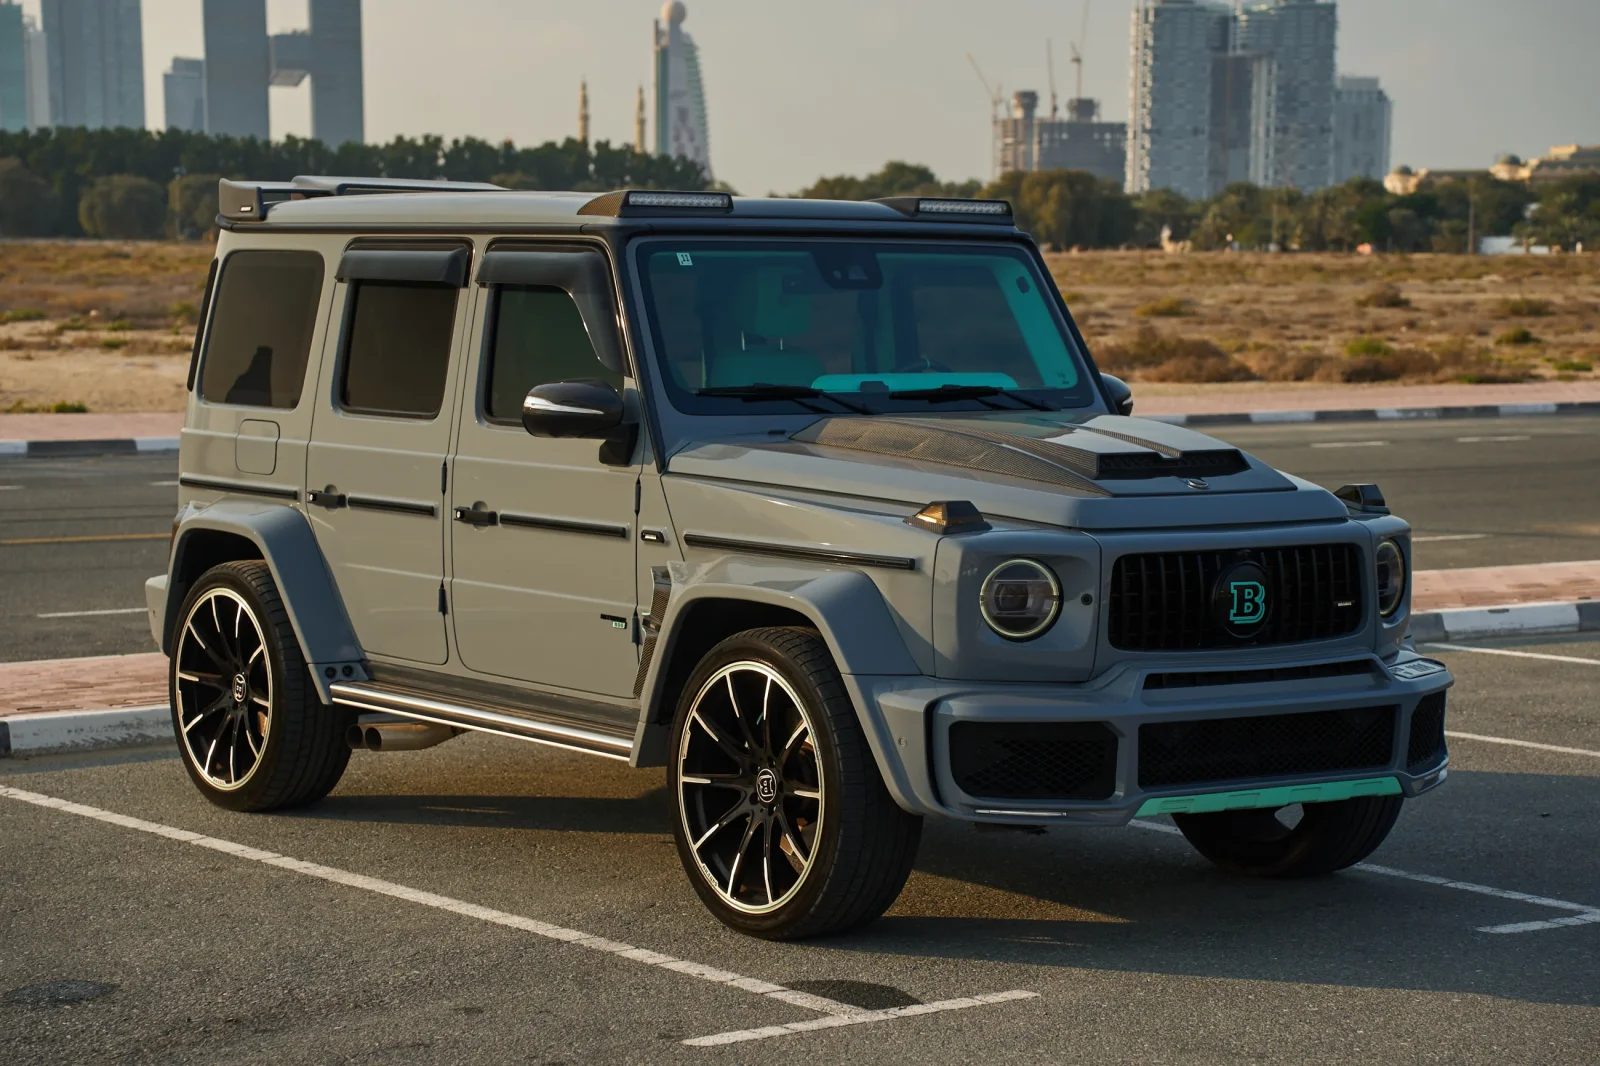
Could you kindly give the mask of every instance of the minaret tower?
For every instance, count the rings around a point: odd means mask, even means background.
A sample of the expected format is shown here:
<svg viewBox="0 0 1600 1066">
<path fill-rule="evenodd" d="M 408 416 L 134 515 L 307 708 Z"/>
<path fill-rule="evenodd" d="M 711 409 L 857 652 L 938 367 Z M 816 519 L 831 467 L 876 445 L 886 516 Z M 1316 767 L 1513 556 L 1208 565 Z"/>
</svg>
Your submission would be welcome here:
<svg viewBox="0 0 1600 1066">
<path fill-rule="evenodd" d="M 634 131 L 634 151 L 639 154 L 647 153 L 645 96 L 642 84 L 638 87 Z"/>
<path fill-rule="evenodd" d="M 586 79 L 580 82 L 580 92 L 578 122 L 578 139 L 586 148 L 590 142 L 590 115 Z"/>
</svg>

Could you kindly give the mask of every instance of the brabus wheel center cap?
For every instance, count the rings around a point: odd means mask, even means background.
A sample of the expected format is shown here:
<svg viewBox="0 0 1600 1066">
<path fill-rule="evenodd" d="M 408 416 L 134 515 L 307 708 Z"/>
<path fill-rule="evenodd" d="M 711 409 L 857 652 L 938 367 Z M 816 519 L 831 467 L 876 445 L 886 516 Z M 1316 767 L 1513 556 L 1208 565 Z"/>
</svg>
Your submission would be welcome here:
<svg viewBox="0 0 1600 1066">
<path fill-rule="evenodd" d="M 776 800 L 779 790 L 779 781 L 775 772 L 770 769 L 763 769 L 756 775 L 755 788 L 757 796 L 762 803 L 771 804 Z"/>
</svg>

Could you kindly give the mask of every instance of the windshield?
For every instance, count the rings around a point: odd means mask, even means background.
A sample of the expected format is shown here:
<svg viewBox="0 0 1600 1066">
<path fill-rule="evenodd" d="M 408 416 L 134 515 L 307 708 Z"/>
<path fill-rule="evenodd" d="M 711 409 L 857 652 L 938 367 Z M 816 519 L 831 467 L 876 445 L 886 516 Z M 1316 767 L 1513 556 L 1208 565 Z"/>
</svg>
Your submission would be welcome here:
<svg viewBox="0 0 1600 1066">
<path fill-rule="evenodd" d="M 757 402 L 822 413 L 927 410 L 934 405 L 972 409 L 1049 410 L 1090 405 L 1094 392 L 1031 259 L 1023 249 L 1001 246 L 892 243 L 709 241 L 644 241 L 638 253 L 648 317 L 673 406 L 690 413 L 734 413 Z"/>
</svg>

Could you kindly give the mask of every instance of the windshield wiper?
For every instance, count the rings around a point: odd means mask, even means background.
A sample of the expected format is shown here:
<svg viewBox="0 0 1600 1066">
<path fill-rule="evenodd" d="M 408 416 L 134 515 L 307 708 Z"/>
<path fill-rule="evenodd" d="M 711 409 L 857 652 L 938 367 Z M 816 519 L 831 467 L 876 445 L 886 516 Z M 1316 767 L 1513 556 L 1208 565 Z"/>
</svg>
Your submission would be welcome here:
<svg viewBox="0 0 1600 1066">
<path fill-rule="evenodd" d="M 1054 411 L 1055 407 L 1040 402 L 1015 391 L 987 385 L 972 385 L 946 384 L 935 388 L 889 391 L 887 396 L 898 399 L 920 399 L 935 403 L 974 399 L 981 401 L 991 397 L 1001 396 L 1035 410 Z"/>
<path fill-rule="evenodd" d="M 695 395 L 736 398 L 747 401 L 758 400 L 793 400 L 816 413 L 828 413 L 804 400 L 825 398 L 854 413 L 871 414 L 876 413 L 867 407 L 845 400 L 836 394 L 824 391 L 810 386 L 787 384 L 753 383 L 754 384 L 702 388 L 695 391 Z"/>
</svg>

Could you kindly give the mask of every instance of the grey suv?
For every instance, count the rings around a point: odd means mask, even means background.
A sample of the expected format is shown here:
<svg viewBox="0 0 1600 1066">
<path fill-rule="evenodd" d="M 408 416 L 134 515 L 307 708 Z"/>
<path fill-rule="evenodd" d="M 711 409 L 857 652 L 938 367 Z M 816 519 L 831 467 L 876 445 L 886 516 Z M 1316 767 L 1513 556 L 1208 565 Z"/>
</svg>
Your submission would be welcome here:
<svg viewBox="0 0 1600 1066">
<path fill-rule="evenodd" d="M 147 583 L 151 630 L 169 658 L 173 723 L 191 779 L 212 802 L 240 811 L 313 803 L 335 787 L 354 748 L 409 751 L 475 730 L 667 770 L 678 852 L 693 887 L 719 920 L 758 937 L 797 937 L 844 930 L 882 914 L 909 876 L 925 815 L 1013 826 L 1104 824 L 1168 813 L 1203 856 L 1240 874 L 1319 875 L 1359 862 L 1384 840 L 1403 803 L 1445 779 L 1445 668 L 1408 646 L 1410 532 L 1369 484 L 1328 492 L 1198 432 L 1132 417 L 1128 387 L 1098 372 L 1037 250 L 1002 202 L 901 198 L 864 203 L 732 198 L 721 193 L 524 193 L 456 183 L 301 177 L 287 184 L 222 182 L 221 236 L 195 345 L 169 571 Z"/>
</svg>

